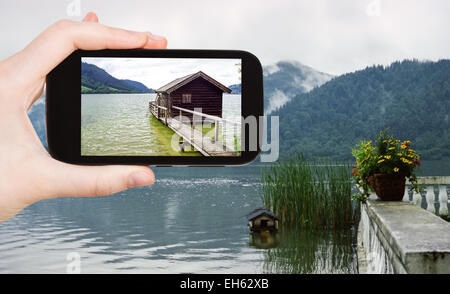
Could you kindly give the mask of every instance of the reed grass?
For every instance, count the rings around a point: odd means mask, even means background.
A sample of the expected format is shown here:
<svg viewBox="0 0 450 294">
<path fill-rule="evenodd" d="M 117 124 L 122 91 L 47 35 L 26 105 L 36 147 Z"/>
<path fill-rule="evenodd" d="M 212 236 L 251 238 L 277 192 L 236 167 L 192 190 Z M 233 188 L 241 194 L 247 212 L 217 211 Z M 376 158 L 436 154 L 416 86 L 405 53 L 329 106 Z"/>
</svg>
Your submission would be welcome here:
<svg viewBox="0 0 450 294">
<path fill-rule="evenodd" d="M 264 260 L 263 269 L 265 274 L 309 274 L 328 273 L 348 274 L 355 273 L 355 264 L 353 246 L 353 237 L 350 230 L 328 231 L 322 231 L 298 230 L 287 228 L 282 228 L 276 235 L 278 246 L 264 251 Z"/>
<path fill-rule="evenodd" d="M 263 202 L 266 208 L 272 210 L 280 219 L 282 225 L 301 228 L 314 229 L 342 229 L 351 227 L 354 211 L 351 198 L 351 183 L 350 166 L 346 164 L 339 164 L 329 161 L 308 161 L 302 156 L 297 156 L 286 161 L 267 167 L 263 171 Z"/>
</svg>

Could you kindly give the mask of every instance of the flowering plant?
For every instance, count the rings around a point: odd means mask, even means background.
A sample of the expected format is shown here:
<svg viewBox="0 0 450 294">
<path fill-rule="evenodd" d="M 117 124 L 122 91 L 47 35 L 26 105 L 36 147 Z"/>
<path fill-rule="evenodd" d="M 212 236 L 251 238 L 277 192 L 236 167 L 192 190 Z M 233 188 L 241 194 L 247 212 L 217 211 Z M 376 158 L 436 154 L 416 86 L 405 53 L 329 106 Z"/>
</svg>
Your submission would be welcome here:
<svg viewBox="0 0 450 294">
<path fill-rule="evenodd" d="M 354 199 L 364 202 L 367 198 L 370 190 L 373 190 L 371 183 L 374 174 L 396 174 L 406 177 L 412 185 L 412 189 L 419 191 L 420 189 L 414 169 L 421 165 L 420 157 L 415 150 L 411 148 L 411 141 L 402 141 L 394 139 L 392 135 L 388 134 L 386 130 L 382 130 L 378 135 L 373 146 L 371 141 L 361 141 L 356 147 L 352 149 L 352 154 L 356 160 L 356 165 L 353 166 L 352 176 L 358 186 L 362 188 L 362 192 L 353 196 Z"/>
</svg>

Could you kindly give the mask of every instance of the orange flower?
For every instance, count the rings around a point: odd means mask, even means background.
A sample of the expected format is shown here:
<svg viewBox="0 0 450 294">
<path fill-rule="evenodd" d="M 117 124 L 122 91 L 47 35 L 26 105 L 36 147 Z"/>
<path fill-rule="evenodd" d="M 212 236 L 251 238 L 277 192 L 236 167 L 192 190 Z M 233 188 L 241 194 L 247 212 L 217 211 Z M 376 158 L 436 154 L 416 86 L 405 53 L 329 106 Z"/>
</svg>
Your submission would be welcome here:
<svg viewBox="0 0 450 294">
<path fill-rule="evenodd" d="M 351 175 L 353 176 L 360 173 L 360 171 L 359 170 L 355 170 L 351 172 L 353 173 Z"/>
</svg>

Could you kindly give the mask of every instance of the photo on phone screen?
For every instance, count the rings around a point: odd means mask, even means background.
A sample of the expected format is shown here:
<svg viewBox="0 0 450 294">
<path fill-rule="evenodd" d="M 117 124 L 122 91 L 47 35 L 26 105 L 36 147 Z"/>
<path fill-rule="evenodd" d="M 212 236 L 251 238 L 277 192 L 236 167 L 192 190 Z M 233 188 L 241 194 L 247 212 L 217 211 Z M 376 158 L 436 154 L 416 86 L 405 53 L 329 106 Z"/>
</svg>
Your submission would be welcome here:
<svg viewBox="0 0 450 294">
<path fill-rule="evenodd" d="M 83 57 L 81 67 L 81 156 L 241 156 L 241 122 L 242 116 L 241 83 L 242 59 L 169 58 L 87 57 Z"/>
</svg>

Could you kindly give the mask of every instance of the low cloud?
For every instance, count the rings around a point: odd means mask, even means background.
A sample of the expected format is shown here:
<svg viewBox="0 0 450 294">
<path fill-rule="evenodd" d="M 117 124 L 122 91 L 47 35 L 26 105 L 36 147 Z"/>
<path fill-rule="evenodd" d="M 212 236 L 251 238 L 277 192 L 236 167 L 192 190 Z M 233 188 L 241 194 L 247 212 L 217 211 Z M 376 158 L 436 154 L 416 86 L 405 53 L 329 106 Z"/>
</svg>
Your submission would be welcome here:
<svg viewBox="0 0 450 294">
<path fill-rule="evenodd" d="M 315 1 L 303 0 L 282 0 L 278 1 L 242 0 L 217 1 L 203 0 L 182 1 L 174 0 L 155 1 L 131 0 L 126 1 L 112 0 L 81 0 L 81 16 L 90 11 L 96 11 L 102 23 L 113 26 L 165 35 L 168 39 L 170 48 L 233 49 L 247 50 L 258 56 L 264 65 L 272 64 L 280 60 L 293 59 L 309 65 L 317 70 L 335 75 L 353 71 L 375 64 L 388 64 L 395 60 L 410 58 L 436 60 L 450 57 L 450 35 L 445 32 L 450 25 L 450 0 L 425 1 L 421 0 L 320 0 Z M 0 59 L 6 58 L 21 49 L 50 24 L 59 19 L 66 18 L 78 20 L 82 17 L 66 15 L 67 5 L 72 1 L 48 0 L 33 1 L 25 0 L 0 1 L 0 21 L 2 45 L 0 49 Z M 374 1 L 379 2 L 379 7 L 372 8 Z"/>
</svg>

